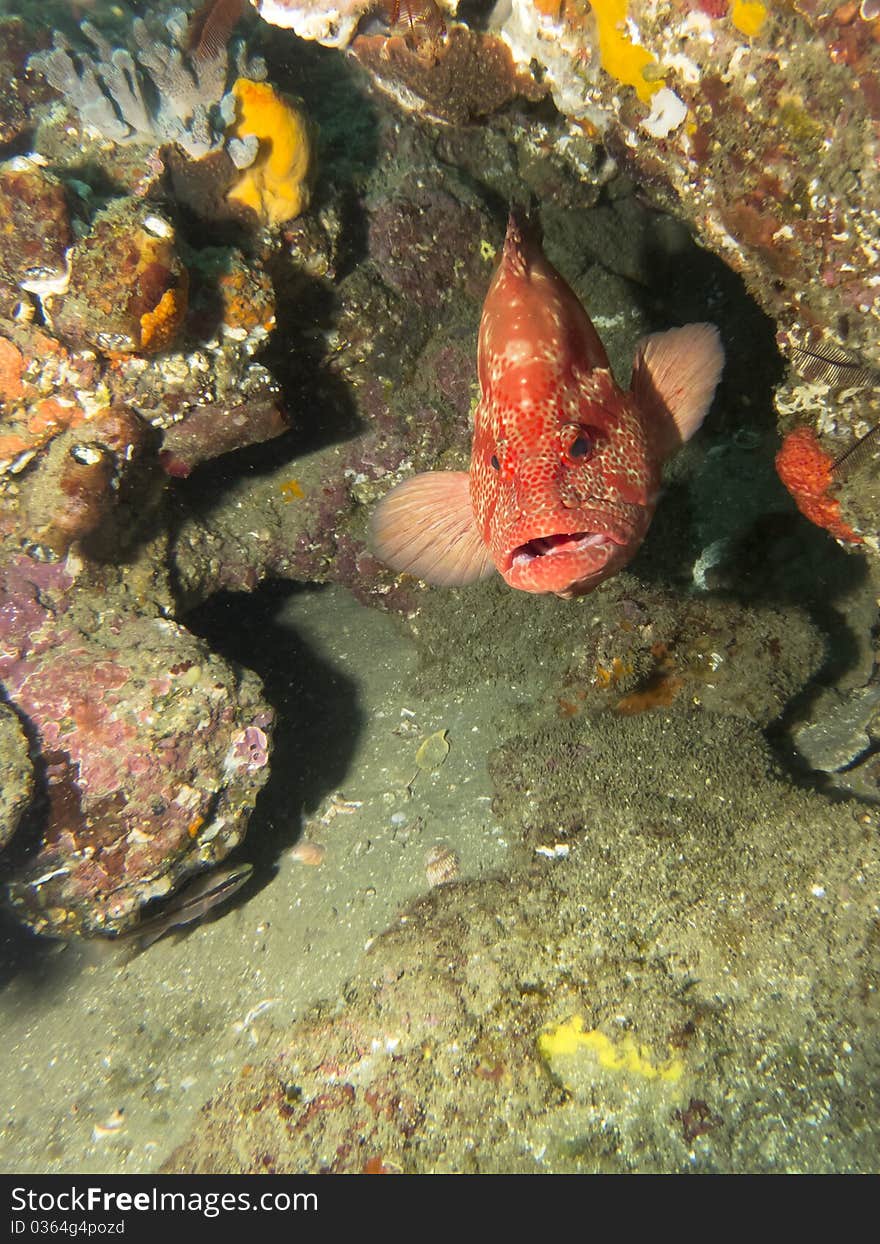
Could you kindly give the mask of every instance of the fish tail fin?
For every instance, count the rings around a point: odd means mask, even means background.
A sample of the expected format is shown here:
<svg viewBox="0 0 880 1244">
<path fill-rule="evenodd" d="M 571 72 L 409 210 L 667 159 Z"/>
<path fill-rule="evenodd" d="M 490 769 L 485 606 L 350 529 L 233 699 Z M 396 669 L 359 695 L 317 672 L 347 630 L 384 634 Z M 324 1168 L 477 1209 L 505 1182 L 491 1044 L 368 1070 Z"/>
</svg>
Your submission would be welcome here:
<svg viewBox="0 0 880 1244">
<path fill-rule="evenodd" d="M 430 472 L 417 475 L 396 486 L 378 504 L 371 520 L 368 543 L 377 557 L 396 571 L 409 573 L 430 583 L 446 586 L 462 586 L 489 576 L 495 570 L 490 554 L 476 527 L 467 472 Z"/>
<path fill-rule="evenodd" d="M 669 456 L 698 430 L 709 408 L 724 365 L 724 351 L 717 328 L 711 323 L 701 322 L 647 336 L 640 341 L 637 347 L 632 376 L 631 390 L 639 406 L 649 416 L 659 451 L 663 457 Z"/>
</svg>

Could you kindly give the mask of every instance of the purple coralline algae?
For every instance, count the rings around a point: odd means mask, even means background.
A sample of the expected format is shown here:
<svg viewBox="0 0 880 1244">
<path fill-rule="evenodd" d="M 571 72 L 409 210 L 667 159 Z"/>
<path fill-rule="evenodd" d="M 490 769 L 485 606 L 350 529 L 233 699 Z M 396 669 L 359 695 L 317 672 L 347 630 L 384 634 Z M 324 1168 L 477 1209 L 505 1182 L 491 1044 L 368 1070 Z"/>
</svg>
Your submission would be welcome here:
<svg viewBox="0 0 880 1244">
<path fill-rule="evenodd" d="M 143 904 L 172 890 L 186 876 L 224 858 L 241 839 L 255 798 L 266 777 L 271 712 L 260 699 L 258 679 L 247 672 L 237 675 L 180 625 L 166 618 L 132 616 L 110 609 L 94 631 L 84 630 L 72 575 L 63 565 L 41 565 L 21 555 L 3 568 L 0 615 L 0 678 L 31 739 L 38 766 L 43 822 L 39 843 L 19 859 L 13 844 L 14 872 L 7 891 L 14 907 L 35 930 L 54 933 L 117 933 L 133 925 Z"/>
<path fill-rule="evenodd" d="M 463 287 L 473 298 L 479 299 L 485 283 L 487 265 L 480 253 L 480 242 L 494 232 L 492 222 L 476 205 L 462 202 L 441 187 L 406 187 L 376 205 L 369 222 L 369 253 L 383 281 L 411 305 L 433 310 L 440 306 L 454 289 Z"/>
</svg>

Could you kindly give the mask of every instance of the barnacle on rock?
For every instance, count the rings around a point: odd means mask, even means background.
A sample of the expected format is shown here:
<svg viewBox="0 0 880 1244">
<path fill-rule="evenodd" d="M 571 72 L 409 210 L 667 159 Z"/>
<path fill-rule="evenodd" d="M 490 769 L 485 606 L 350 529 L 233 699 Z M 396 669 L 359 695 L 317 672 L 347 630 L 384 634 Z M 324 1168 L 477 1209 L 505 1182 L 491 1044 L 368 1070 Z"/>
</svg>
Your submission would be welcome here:
<svg viewBox="0 0 880 1244">
<path fill-rule="evenodd" d="M 0 280 L 20 290 L 39 293 L 63 286 L 66 276 L 65 253 L 71 239 L 68 211 L 62 184 L 35 160 L 27 157 L 15 157 L 0 166 Z"/>
<path fill-rule="evenodd" d="M 42 468 L 25 497 L 25 519 L 30 549 L 41 559 L 63 556 L 73 543 L 95 530 L 110 507 L 115 463 L 113 454 L 103 445 L 79 441 L 75 432 L 67 432 L 56 438 L 49 450 Z"/>
</svg>

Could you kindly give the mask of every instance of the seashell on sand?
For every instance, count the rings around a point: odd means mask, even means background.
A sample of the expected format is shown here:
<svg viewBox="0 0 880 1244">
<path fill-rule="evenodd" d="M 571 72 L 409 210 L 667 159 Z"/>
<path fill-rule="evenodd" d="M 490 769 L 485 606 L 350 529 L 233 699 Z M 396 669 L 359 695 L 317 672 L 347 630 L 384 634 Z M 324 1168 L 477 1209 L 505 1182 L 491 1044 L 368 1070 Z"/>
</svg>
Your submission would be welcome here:
<svg viewBox="0 0 880 1244">
<path fill-rule="evenodd" d="M 438 844 L 428 850 L 425 857 L 425 872 L 428 883 L 431 888 L 456 880 L 460 873 L 460 860 L 456 852 L 446 845 Z"/>
<path fill-rule="evenodd" d="M 320 866 L 323 862 L 326 854 L 326 848 L 321 844 L 307 840 L 301 840 L 290 850 L 290 858 L 299 863 L 314 867 Z"/>
<path fill-rule="evenodd" d="M 119 1133 L 124 1130 L 125 1124 L 124 1111 L 120 1109 L 116 1109 L 103 1123 L 96 1123 L 93 1128 L 93 1142 L 111 1137 Z"/>
</svg>

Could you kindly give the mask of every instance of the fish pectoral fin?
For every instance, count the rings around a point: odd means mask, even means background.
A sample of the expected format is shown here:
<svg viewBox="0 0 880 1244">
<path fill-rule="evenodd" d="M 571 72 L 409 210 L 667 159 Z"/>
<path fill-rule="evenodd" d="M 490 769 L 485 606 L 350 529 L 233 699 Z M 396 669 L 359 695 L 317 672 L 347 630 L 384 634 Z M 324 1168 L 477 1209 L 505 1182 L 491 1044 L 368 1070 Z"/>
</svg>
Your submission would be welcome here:
<svg viewBox="0 0 880 1244">
<path fill-rule="evenodd" d="M 724 352 L 717 328 L 713 324 L 702 322 L 646 336 L 637 345 L 632 376 L 631 390 L 640 408 L 648 417 L 658 450 L 662 457 L 670 455 L 698 430 L 709 408 L 724 365 Z"/>
<path fill-rule="evenodd" d="M 396 571 L 409 573 L 430 583 L 446 586 L 462 586 L 487 577 L 495 570 L 488 548 L 477 531 L 471 499 L 468 472 L 430 472 L 417 475 L 400 483 L 377 505 L 370 525 L 369 544 L 376 556 Z"/>
</svg>

